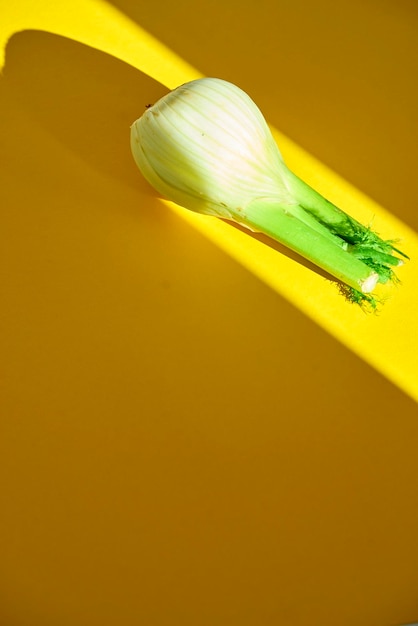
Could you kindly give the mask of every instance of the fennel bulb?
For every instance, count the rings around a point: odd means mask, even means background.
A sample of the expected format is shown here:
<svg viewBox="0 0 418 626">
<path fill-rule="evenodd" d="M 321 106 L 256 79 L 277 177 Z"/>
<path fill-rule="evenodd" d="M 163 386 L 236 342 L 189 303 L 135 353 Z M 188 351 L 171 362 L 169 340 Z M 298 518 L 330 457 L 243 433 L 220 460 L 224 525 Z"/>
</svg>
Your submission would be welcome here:
<svg viewBox="0 0 418 626">
<path fill-rule="evenodd" d="M 235 85 L 217 78 L 201 78 L 179 86 L 146 110 L 131 126 L 131 148 L 136 164 L 150 184 L 165 197 L 188 209 L 234 221 L 252 230 L 264 233 L 295 251 L 347 285 L 353 301 L 375 303 L 371 293 L 378 282 L 383 283 L 396 278 L 392 268 L 404 263 L 397 255 L 406 256 L 394 247 L 392 241 L 384 241 L 372 231 L 329 202 L 288 169 L 261 112 L 248 95 Z"/>
</svg>

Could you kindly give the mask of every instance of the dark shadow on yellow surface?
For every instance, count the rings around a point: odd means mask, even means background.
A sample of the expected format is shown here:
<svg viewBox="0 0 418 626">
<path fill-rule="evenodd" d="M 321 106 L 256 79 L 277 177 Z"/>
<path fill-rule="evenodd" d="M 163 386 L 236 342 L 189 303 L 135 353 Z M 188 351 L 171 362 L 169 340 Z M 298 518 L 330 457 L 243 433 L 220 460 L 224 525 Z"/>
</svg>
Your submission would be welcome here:
<svg viewBox="0 0 418 626">
<path fill-rule="evenodd" d="M 414 78 L 418 64 L 418 4 L 412 1 L 342 0 L 260 0 L 256 6 L 248 0 L 203 0 L 198 3 L 191 0 L 163 0 L 158 4 L 128 0 L 113 0 L 113 4 L 205 75 L 221 77 L 236 83 L 252 96 L 269 122 L 414 229 L 418 230 L 416 158 L 418 94 L 417 82 Z"/>
<path fill-rule="evenodd" d="M 261 626 L 273 625 L 370 626 L 411 621 L 417 613 L 418 510 L 417 405 L 318 326 L 169 211 L 150 194 L 130 158 L 129 124 L 162 87 L 126 65 L 88 47 L 46 33 L 24 32 L 11 39 L 0 85 L 0 133 L 1 375 L 0 462 L 2 509 L 0 517 L 0 623 L 24 626 L 177 626 Z"/>
<path fill-rule="evenodd" d="M 132 67 L 104 53 L 54 34 L 38 31 L 24 31 L 11 37 L 7 46 L 3 80 L 23 112 L 29 115 L 59 141 L 94 168 L 136 188 L 146 185 L 134 167 L 128 146 L 130 125 L 144 112 L 146 105 L 155 101 L 169 91 L 166 87 Z"/>
<path fill-rule="evenodd" d="M 27 31 L 13 35 L 7 46 L 7 61 L 3 77 L 8 88 L 21 109 L 90 166 L 137 189 L 142 188 L 153 198 L 160 197 L 136 171 L 129 149 L 129 125 L 141 115 L 147 105 L 156 101 L 167 92 L 167 88 L 135 69 L 104 53 L 54 34 L 37 31 Z M 287 248 L 261 234 L 250 234 L 247 229 L 247 234 L 260 240 L 265 244 L 334 282 L 332 277 Z"/>
</svg>

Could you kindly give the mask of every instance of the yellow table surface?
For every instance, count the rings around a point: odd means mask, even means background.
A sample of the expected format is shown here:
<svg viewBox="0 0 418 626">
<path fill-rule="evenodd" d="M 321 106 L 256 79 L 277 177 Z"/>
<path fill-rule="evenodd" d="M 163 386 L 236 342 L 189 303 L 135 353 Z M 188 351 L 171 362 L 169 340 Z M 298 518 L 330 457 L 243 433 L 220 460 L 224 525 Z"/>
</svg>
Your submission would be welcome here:
<svg viewBox="0 0 418 626">
<path fill-rule="evenodd" d="M 0 408 L 0 626 L 353 626 L 386 626 L 418 620 L 418 340 L 415 328 L 418 310 L 417 235 L 417 4 L 406 0 L 259 0 L 216 0 L 164 2 L 81 0 L 16 0 L 0 9 L 0 254 Z M 412 261 L 398 271 L 403 285 L 385 292 L 389 299 L 377 317 L 344 302 L 334 283 L 265 242 L 220 221 L 192 214 L 158 199 L 136 170 L 129 149 L 129 125 L 156 99 L 178 84 L 205 74 L 229 79 L 248 91 L 270 122 L 289 167 L 337 204 L 387 237 L 398 237 Z"/>
</svg>

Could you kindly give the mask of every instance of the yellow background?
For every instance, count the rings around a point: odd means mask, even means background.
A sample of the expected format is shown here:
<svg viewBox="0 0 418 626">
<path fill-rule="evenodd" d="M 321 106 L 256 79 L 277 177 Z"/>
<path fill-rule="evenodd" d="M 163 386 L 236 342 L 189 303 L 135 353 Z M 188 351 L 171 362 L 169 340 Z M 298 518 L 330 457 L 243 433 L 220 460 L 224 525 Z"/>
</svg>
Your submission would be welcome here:
<svg viewBox="0 0 418 626">
<path fill-rule="evenodd" d="M 143 626 L 391 625 L 418 619 L 418 521 L 417 300 L 416 245 L 418 181 L 416 174 L 417 122 L 417 8 L 408 0 L 276 1 L 131 2 L 18 0 L 1 11 L 0 30 L 4 65 L 0 85 L 1 230 L 0 623 L 5 626 Z M 332 283 L 261 241 L 219 222 L 202 220 L 159 201 L 136 171 L 129 150 L 129 126 L 147 104 L 198 73 L 224 77 L 247 89 L 275 129 L 288 164 L 364 222 L 373 216 L 384 236 L 400 236 L 413 261 L 399 272 L 403 281 L 378 317 L 368 316 L 344 302 Z"/>
</svg>

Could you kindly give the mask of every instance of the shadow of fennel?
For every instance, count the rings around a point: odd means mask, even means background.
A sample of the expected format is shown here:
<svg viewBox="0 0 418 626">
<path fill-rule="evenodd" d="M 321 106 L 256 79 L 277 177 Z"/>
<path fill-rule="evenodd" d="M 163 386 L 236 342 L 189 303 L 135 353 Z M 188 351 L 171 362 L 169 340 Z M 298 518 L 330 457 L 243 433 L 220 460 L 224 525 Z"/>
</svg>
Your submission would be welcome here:
<svg viewBox="0 0 418 626">
<path fill-rule="evenodd" d="M 146 107 L 168 92 L 167 88 L 135 68 L 105 53 L 61 36 L 41 31 L 28 30 L 14 34 L 7 43 L 3 82 L 25 114 L 34 119 L 52 135 L 92 167 L 136 189 L 149 187 L 138 173 L 129 151 L 129 130 L 132 123 Z"/>
<path fill-rule="evenodd" d="M 148 106 L 166 94 L 167 88 L 138 70 L 107 54 L 61 36 L 41 31 L 28 30 L 13 35 L 7 45 L 3 81 L 26 115 L 34 119 L 52 135 L 91 166 L 108 176 L 116 178 L 133 188 L 140 189 L 148 195 L 155 198 L 161 197 L 148 183 L 138 171 L 131 154 L 129 143 L 129 127 Z M 333 278 L 302 257 L 264 235 L 255 234 L 244 228 L 247 236 L 254 236 L 283 254 L 334 282 Z"/>
</svg>

